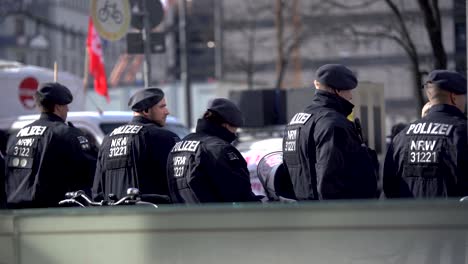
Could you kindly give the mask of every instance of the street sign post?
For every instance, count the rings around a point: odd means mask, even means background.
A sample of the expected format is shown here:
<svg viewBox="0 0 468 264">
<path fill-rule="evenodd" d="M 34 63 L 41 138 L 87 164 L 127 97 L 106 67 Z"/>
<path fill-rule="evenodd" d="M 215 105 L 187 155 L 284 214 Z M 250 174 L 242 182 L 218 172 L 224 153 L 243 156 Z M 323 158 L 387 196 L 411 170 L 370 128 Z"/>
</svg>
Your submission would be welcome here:
<svg viewBox="0 0 468 264">
<path fill-rule="evenodd" d="M 161 23 L 163 19 L 164 15 L 164 11 L 163 6 L 160 0 L 137 0 L 132 7 L 132 10 L 131 26 L 137 29 L 142 30 L 144 29 L 144 22 L 143 17 L 144 13 L 143 6 L 144 4 L 147 12 L 151 15 L 148 17 L 149 23 L 151 29 L 155 27 Z M 136 10 L 135 13 L 133 10 Z"/>
<path fill-rule="evenodd" d="M 144 58 L 143 71 L 145 87 L 148 88 L 151 82 L 151 66 L 150 59 L 151 53 L 160 53 L 165 51 L 164 33 L 157 33 L 151 32 L 153 28 L 160 24 L 162 22 L 164 15 L 164 11 L 160 0 L 134 0 L 132 3 L 132 26 L 139 30 L 139 33 L 131 33 L 127 34 L 127 49 L 128 53 L 144 53 Z"/>
<path fill-rule="evenodd" d="M 127 33 L 127 54 L 140 54 L 144 53 L 144 45 L 142 35 L 141 33 Z M 150 35 L 150 53 L 165 53 L 165 34 L 160 32 L 152 32 Z"/>
</svg>

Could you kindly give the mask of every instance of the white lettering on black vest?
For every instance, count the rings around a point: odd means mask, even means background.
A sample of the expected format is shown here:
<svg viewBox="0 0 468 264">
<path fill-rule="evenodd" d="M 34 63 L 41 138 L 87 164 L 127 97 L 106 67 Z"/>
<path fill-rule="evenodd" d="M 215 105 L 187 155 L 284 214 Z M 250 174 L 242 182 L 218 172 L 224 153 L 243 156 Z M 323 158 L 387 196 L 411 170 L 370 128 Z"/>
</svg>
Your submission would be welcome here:
<svg viewBox="0 0 468 264">
<path fill-rule="evenodd" d="M 46 130 L 48 128 L 45 126 L 29 126 L 23 128 L 17 133 L 16 137 L 21 137 L 38 136 L 42 136 Z"/>
<path fill-rule="evenodd" d="M 125 126 L 121 126 L 113 130 L 111 134 L 109 135 L 111 136 L 123 134 L 136 134 L 141 130 L 142 126 L 136 125 L 123 125 Z"/>
<path fill-rule="evenodd" d="M 180 152 L 184 151 L 195 152 L 197 149 L 200 143 L 200 141 L 181 141 L 176 143 L 171 152 Z"/>
<path fill-rule="evenodd" d="M 408 129 L 406 133 L 406 134 L 433 135 L 441 135 L 448 136 L 450 133 L 453 127 L 453 125 L 447 124 L 435 123 L 429 122 L 431 123 L 423 123 L 411 124 Z"/>
<path fill-rule="evenodd" d="M 311 116 L 311 114 L 305 113 L 298 113 L 294 115 L 289 124 L 290 125 L 301 124 L 305 124 Z"/>
</svg>

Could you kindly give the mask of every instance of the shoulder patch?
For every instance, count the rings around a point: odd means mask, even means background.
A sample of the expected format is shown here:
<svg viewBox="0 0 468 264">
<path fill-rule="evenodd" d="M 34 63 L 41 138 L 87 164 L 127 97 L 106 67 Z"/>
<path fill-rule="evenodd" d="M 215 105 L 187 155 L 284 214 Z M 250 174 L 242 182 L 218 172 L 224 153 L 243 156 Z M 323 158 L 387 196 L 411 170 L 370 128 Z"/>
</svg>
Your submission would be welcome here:
<svg viewBox="0 0 468 264">
<path fill-rule="evenodd" d="M 88 139 L 86 137 L 82 136 L 78 136 L 77 138 L 80 144 L 82 149 L 84 150 L 88 150 L 90 149 L 90 145 Z"/>
<path fill-rule="evenodd" d="M 232 152 L 228 152 L 226 155 L 228 159 L 228 160 L 232 161 L 235 160 L 239 160 L 239 157 L 235 154 L 237 153 Z"/>
<path fill-rule="evenodd" d="M 311 115 L 312 114 L 304 113 L 298 113 L 294 115 L 289 124 L 290 125 L 300 124 L 304 124 L 310 119 Z"/>
</svg>

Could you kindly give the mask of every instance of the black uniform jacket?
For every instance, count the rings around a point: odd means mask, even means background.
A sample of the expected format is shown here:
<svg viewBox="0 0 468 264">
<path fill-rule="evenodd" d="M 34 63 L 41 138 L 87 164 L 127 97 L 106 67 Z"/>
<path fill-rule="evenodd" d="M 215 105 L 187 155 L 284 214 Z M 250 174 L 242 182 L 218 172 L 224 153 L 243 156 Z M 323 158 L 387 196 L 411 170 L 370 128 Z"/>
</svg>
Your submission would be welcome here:
<svg viewBox="0 0 468 264">
<path fill-rule="evenodd" d="M 389 148 L 385 159 L 383 185 L 386 197 L 409 197 L 422 198 L 445 197 L 458 197 L 468 195 L 468 167 L 467 118 L 457 107 L 441 104 L 432 106 L 424 118 L 412 123 L 396 136 Z"/>
<path fill-rule="evenodd" d="M 150 194 L 169 195 L 166 174 L 166 166 L 168 154 L 174 145 L 179 139 L 177 135 L 172 132 L 161 127 L 152 121 L 141 116 L 135 116 L 130 123 L 121 126 L 115 129 L 108 135 L 104 139 L 98 154 L 98 160 L 93 188 L 93 196 L 95 200 L 107 199 L 109 194 L 113 194 L 120 198 L 126 195 L 127 189 L 131 187 L 138 188 L 142 194 Z"/>
<path fill-rule="evenodd" d="M 6 203 L 5 184 L 5 162 L 3 154 L 0 153 L 0 208 L 4 208 L 6 207 Z"/>
<path fill-rule="evenodd" d="M 304 111 L 295 115 L 287 126 L 283 140 L 283 155 L 284 163 L 290 175 L 297 199 L 302 200 L 345 199 L 376 198 L 378 194 L 377 187 L 377 176 L 375 172 L 376 165 L 372 160 L 353 123 L 346 118 L 352 111 L 353 105 L 348 101 L 334 94 L 317 90 L 310 105 Z"/>
<path fill-rule="evenodd" d="M 253 194 L 250 183 L 250 179 L 246 162 L 237 149 L 230 144 L 235 138 L 235 134 L 231 133 L 226 129 L 218 125 L 204 119 L 199 119 L 197 124 L 196 133 L 189 134 L 180 142 L 175 145 L 170 154 L 168 160 L 168 179 L 172 201 L 180 203 L 209 203 L 232 202 L 241 202 L 258 201 L 257 197 Z"/>
<path fill-rule="evenodd" d="M 8 207 L 15 208 L 50 207 L 57 206 L 59 201 L 65 199 L 65 193 L 70 191 L 83 190 L 89 193 L 91 189 L 96 160 L 92 154 L 89 142 L 80 130 L 67 124 L 57 115 L 50 113 L 42 113 L 39 119 L 21 129 L 16 135 L 12 135 L 8 143 L 6 159 L 6 190 Z"/>
</svg>

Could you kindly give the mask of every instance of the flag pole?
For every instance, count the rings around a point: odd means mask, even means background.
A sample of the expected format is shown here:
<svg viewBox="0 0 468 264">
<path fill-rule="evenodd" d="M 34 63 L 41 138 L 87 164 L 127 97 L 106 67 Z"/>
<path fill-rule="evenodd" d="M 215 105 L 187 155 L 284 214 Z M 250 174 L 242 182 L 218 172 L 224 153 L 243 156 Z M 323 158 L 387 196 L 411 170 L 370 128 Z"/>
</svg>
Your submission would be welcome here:
<svg viewBox="0 0 468 264">
<path fill-rule="evenodd" d="M 89 60 L 89 51 L 88 47 L 86 47 L 85 52 L 84 70 L 83 82 L 83 88 L 85 96 L 87 93 L 87 89 L 89 77 L 88 69 L 89 70 L 88 66 Z"/>
<path fill-rule="evenodd" d="M 90 55 L 88 46 L 87 48 L 86 46 L 84 68 L 83 87 L 85 98 L 87 97 L 90 101 L 96 108 L 96 109 L 101 116 L 103 113 L 103 111 L 99 106 L 96 101 L 92 98 L 91 94 L 89 94 L 87 93 L 87 89 L 89 78 L 89 55 Z"/>
<path fill-rule="evenodd" d="M 56 61 L 54 61 L 54 82 L 57 82 L 58 72 L 58 66 Z"/>
</svg>

